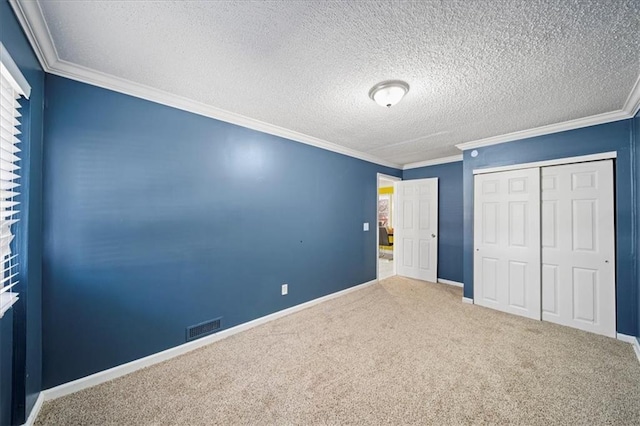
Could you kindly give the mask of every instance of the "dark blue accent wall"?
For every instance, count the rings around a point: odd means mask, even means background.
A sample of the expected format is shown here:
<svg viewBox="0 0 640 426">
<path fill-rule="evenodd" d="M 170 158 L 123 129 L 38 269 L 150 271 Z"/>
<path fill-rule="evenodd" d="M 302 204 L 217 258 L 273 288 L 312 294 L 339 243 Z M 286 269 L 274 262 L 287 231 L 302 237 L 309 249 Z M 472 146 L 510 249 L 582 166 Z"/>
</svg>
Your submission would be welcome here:
<svg viewBox="0 0 640 426">
<path fill-rule="evenodd" d="M 47 75 L 46 86 L 44 173 L 45 177 L 43 346 L 44 353 L 43 376 L 45 389 L 184 343 L 185 327 L 221 316 L 224 329 L 376 278 L 376 232 L 363 232 L 363 222 L 376 223 L 377 172 L 400 177 L 400 171 L 63 78 Z M 289 283 L 289 296 L 280 296 L 280 285 Z"/>
<path fill-rule="evenodd" d="M 439 178 L 438 226 L 439 230 L 438 251 L 438 278 L 459 282 L 463 282 L 463 254 L 462 250 L 463 244 L 463 161 L 405 170 L 403 172 L 403 180 L 427 178 Z"/>
<path fill-rule="evenodd" d="M 21 188 L 21 220 L 16 226 L 16 237 L 13 248 L 20 256 L 20 283 L 17 287 L 21 299 L 0 320 L 0 425 L 11 424 L 22 424 L 30 412 L 41 390 L 42 344 L 41 322 L 42 244 L 42 133 L 43 118 L 44 74 L 7 0 L 0 0 L 0 39 L 31 86 L 31 96 L 29 101 L 22 101 Z"/>
<path fill-rule="evenodd" d="M 13 382 L 12 378 L 13 356 L 13 310 L 8 310 L 0 321 L 0 425 L 4 426 L 11 424 L 12 390 Z"/>
<path fill-rule="evenodd" d="M 617 150 L 617 158 L 615 162 L 616 200 L 616 214 L 617 332 L 630 335 L 638 335 L 638 281 L 635 269 L 637 255 L 635 249 L 634 233 L 637 207 L 635 199 L 633 161 L 631 149 L 632 145 L 632 119 L 511 142 L 477 149 L 479 156 L 472 158 L 470 149 L 464 153 L 464 295 L 469 298 L 473 297 L 473 169 L 508 165 L 599 153 Z"/>
<path fill-rule="evenodd" d="M 638 251 L 640 248 L 640 112 L 636 114 L 633 120 L 632 149 L 635 159 L 634 169 L 635 179 L 635 208 L 636 225 L 634 234 L 636 243 L 635 248 L 634 257 L 636 265 L 637 293 L 637 307 L 638 305 L 636 336 L 640 336 L 640 255 Z"/>
</svg>

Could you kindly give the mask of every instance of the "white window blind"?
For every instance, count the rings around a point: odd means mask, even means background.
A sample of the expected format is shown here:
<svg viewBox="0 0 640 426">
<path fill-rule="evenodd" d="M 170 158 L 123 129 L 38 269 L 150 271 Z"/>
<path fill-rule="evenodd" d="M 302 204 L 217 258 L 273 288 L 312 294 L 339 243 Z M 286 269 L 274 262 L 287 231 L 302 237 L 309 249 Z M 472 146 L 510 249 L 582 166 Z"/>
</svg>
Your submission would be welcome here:
<svg viewBox="0 0 640 426">
<path fill-rule="evenodd" d="M 17 99 L 29 96 L 30 88 L 26 81 L 2 44 L 0 42 L 0 258 L 2 273 L 0 277 L 0 318 L 18 299 L 18 295 L 15 291 L 15 287 L 18 283 L 18 255 L 12 252 L 11 244 L 15 237 L 13 225 L 19 221 L 19 202 L 15 200 L 19 194 L 20 180 L 20 150 L 18 146 L 20 142 L 20 104 Z"/>
</svg>

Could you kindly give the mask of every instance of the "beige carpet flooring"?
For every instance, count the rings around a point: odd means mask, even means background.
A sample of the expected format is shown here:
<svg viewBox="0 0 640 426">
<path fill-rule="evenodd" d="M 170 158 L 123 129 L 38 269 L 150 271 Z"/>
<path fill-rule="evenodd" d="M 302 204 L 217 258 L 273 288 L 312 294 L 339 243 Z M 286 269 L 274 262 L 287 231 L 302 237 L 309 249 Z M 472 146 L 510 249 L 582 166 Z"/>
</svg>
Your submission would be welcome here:
<svg viewBox="0 0 640 426">
<path fill-rule="evenodd" d="M 630 344 L 545 322 L 534 321 L 463 303 L 460 288 L 393 277 L 382 282 L 239 334 L 187 354 L 84 391 L 45 403 L 36 423 L 40 425 L 214 425 L 455 424 L 590 424 L 640 424 L 640 365 Z"/>
</svg>

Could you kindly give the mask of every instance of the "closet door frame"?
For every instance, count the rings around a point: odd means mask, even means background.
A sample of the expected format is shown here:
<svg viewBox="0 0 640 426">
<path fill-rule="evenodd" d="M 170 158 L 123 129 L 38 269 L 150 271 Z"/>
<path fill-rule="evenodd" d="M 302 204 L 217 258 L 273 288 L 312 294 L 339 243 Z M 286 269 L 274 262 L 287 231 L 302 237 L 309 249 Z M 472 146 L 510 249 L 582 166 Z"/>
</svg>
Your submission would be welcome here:
<svg viewBox="0 0 640 426">
<path fill-rule="evenodd" d="M 551 166 L 564 165 L 610 159 L 615 160 L 617 157 L 617 151 L 610 151 L 601 153 L 581 156 L 561 158 L 543 161 L 526 163 L 522 163 L 505 166 L 482 168 L 473 170 L 474 180 L 476 175 L 533 168 L 540 168 Z M 475 263 L 475 255 L 476 249 L 475 244 L 475 236 L 476 230 L 474 229 L 474 287 L 477 282 L 476 273 L 477 269 Z M 616 166 L 614 161 L 613 165 L 614 185 L 613 189 L 614 197 L 614 212 L 615 210 L 615 195 L 616 191 L 615 184 L 615 174 Z M 474 227 L 476 222 L 475 213 L 475 200 L 476 196 L 475 191 L 475 181 L 474 183 Z M 616 265 L 614 265 L 614 286 L 616 285 L 617 277 Z M 614 298 L 614 308 L 617 313 L 617 298 Z M 476 297 L 476 291 L 474 291 L 474 300 Z M 614 236 L 614 247 L 616 245 Z M 542 287 L 540 287 L 540 292 L 542 291 Z M 543 284 L 540 281 L 540 286 Z"/>
<path fill-rule="evenodd" d="M 560 165 L 609 159 L 617 159 L 617 151 L 610 151 L 601 153 L 581 156 L 561 158 L 536 162 L 522 163 L 504 166 L 492 167 L 476 169 L 473 169 L 473 175 L 515 170 L 538 167 L 542 167 Z M 614 168 L 614 176 L 615 174 L 615 166 Z"/>
</svg>

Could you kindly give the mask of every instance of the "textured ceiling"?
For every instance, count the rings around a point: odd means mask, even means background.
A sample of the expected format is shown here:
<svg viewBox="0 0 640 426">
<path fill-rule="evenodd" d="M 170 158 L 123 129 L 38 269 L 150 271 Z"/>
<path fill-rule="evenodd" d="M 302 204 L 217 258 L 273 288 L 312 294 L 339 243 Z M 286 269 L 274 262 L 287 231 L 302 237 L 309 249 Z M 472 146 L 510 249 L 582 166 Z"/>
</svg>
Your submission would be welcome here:
<svg viewBox="0 0 640 426">
<path fill-rule="evenodd" d="M 640 73 L 640 0 L 603 1 L 570 0 L 376 2 L 372 1 L 330 2 L 274 1 L 64 1 L 48 0 L 39 2 L 59 59 L 174 94 L 401 164 L 460 154 L 453 145 L 622 109 Z M 368 92 L 372 85 L 387 79 L 403 79 L 412 87 L 403 102 L 390 109 L 382 108 L 369 99 Z"/>
</svg>

